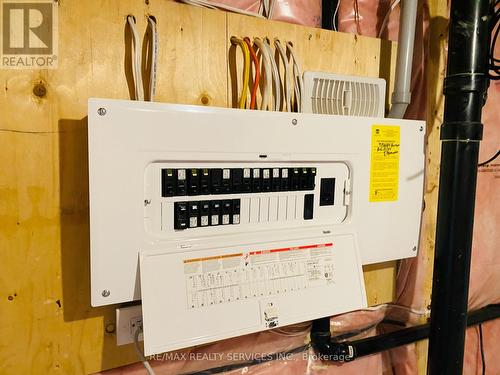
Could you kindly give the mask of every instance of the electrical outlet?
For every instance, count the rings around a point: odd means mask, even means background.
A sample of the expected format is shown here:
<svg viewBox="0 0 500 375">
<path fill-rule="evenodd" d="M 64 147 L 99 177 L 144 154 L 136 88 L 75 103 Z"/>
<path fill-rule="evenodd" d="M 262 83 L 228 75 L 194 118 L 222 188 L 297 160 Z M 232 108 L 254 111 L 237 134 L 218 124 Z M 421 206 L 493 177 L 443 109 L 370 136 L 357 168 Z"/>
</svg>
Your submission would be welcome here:
<svg viewBox="0 0 500 375">
<path fill-rule="evenodd" d="M 133 343 L 134 341 L 134 335 L 137 328 L 142 322 L 142 305 L 135 305 L 133 306 L 125 307 L 116 309 L 116 322 L 117 344 L 118 346 Z M 143 340 L 143 336 L 142 332 L 139 336 L 139 340 L 142 341 Z"/>
</svg>

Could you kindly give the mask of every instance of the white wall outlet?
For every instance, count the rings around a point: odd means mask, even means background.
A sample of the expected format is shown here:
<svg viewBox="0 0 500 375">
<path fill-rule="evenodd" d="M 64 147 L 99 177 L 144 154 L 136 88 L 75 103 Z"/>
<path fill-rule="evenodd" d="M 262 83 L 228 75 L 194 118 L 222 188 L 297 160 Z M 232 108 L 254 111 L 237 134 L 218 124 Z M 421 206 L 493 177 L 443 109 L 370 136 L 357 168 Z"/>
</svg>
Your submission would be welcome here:
<svg viewBox="0 0 500 375">
<path fill-rule="evenodd" d="M 136 330 L 140 324 L 142 324 L 142 305 L 135 305 L 133 306 L 125 307 L 116 309 L 116 322 L 117 344 L 118 346 L 133 343 L 134 341 L 134 335 Z M 142 332 L 139 336 L 139 340 L 142 341 L 143 340 L 143 336 Z"/>
</svg>

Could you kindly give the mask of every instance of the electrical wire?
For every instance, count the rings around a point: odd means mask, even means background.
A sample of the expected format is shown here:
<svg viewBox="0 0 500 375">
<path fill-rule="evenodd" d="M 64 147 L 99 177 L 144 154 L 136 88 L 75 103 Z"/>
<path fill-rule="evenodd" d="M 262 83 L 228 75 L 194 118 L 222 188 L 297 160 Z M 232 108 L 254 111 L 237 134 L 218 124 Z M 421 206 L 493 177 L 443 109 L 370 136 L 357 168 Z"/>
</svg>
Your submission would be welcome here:
<svg viewBox="0 0 500 375">
<path fill-rule="evenodd" d="M 137 29 L 136 24 L 136 18 L 132 15 L 127 15 L 127 22 L 129 26 L 132 33 L 132 52 L 133 56 L 132 60 L 134 85 L 135 93 L 135 100 L 144 101 L 144 90 L 142 84 L 141 59 L 141 43 Z"/>
<path fill-rule="evenodd" d="M 378 34 L 378 38 L 382 38 L 381 37 L 387 26 L 391 13 L 393 12 L 396 7 L 396 6 L 400 4 L 400 0 L 394 0 L 391 4 L 384 18 L 382 23 Z"/>
<path fill-rule="evenodd" d="M 155 375 L 155 373 L 149 362 L 147 360 L 140 346 L 139 340 L 139 336 L 143 331 L 142 326 L 140 323 L 134 333 L 134 344 L 136 352 L 140 360 L 144 366 L 148 374 L 149 375 Z"/>
<path fill-rule="evenodd" d="M 490 163 L 495 160 L 499 155 L 500 157 L 500 150 L 498 150 L 494 156 L 493 156 L 489 159 L 485 161 L 478 164 L 479 167 L 484 166 Z"/>
<path fill-rule="evenodd" d="M 261 39 L 256 37 L 254 40 L 254 45 L 256 45 L 261 56 L 261 83 L 263 80 L 263 85 L 261 85 L 261 89 L 262 99 L 260 109 L 265 110 L 270 109 L 269 100 L 271 94 L 272 96 L 272 69 L 270 59 L 265 46 Z"/>
<path fill-rule="evenodd" d="M 243 83 L 242 91 L 239 102 L 239 109 L 245 109 L 246 105 L 247 97 L 247 93 L 249 84 L 250 64 L 250 54 L 249 49 L 245 41 L 237 37 L 233 36 L 231 39 L 231 43 L 235 45 L 239 45 L 243 51 L 244 59 Z"/>
<path fill-rule="evenodd" d="M 482 324 L 480 324 L 478 325 L 479 329 L 479 337 L 480 349 L 482 364 L 482 375 L 485 375 L 486 373 L 486 364 L 485 357 L 484 342 L 483 337 Z"/>
<path fill-rule="evenodd" d="M 268 55 L 271 65 L 273 81 L 274 105 L 274 111 L 280 111 L 281 107 L 281 82 L 279 73 L 278 68 L 275 61 L 273 57 L 273 53 L 271 47 L 269 38 L 264 38 L 263 43 Z"/>
<path fill-rule="evenodd" d="M 291 90 L 290 83 L 291 75 L 289 66 L 288 61 L 286 56 L 286 52 L 281 43 L 279 39 L 275 39 L 274 42 L 275 47 L 283 63 L 284 69 L 284 73 L 283 79 L 280 80 L 283 82 L 284 97 L 283 104 L 283 111 L 291 111 Z"/>
<path fill-rule="evenodd" d="M 500 80 L 500 59 L 495 57 L 495 48 L 498 37 L 500 30 L 500 8 L 497 6 L 500 5 L 500 1 L 495 1 L 491 10 L 492 16 L 490 20 L 490 32 L 492 35 L 490 43 L 489 60 L 489 68 L 490 72 L 489 77 L 492 80 Z"/>
<path fill-rule="evenodd" d="M 335 21 L 336 19 L 340 4 L 340 0 L 337 0 L 337 3 L 333 16 L 332 24 L 334 32 L 335 31 L 337 31 L 337 26 Z"/>
<path fill-rule="evenodd" d="M 250 109 L 255 109 L 257 92 L 259 87 L 260 77 L 260 61 L 252 46 L 252 44 L 249 38 L 245 36 L 244 40 L 248 47 L 253 64 L 255 72 L 253 86 L 251 94 Z"/>
<path fill-rule="evenodd" d="M 149 85 L 149 95 L 148 100 L 153 102 L 155 97 L 156 91 L 157 71 L 158 49 L 158 36 L 156 19 L 152 16 L 148 16 L 148 32 L 150 40 L 149 45 L 151 49 L 151 58 L 149 62 L 148 62 L 150 74 Z"/>
<path fill-rule="evenodd" d="M 287 42 L 286 45 L 287 51 L 289 52 L 291 59 L 293 63 L 293 78 L 294 82 L 295 100 L 295 104 L 297 112 L 301 112 L 301 97 L 303 90 L 303 83 L 302 70 L 299 62 L 294 52 L 293 45 L 291 42 Z"/>
</svg>

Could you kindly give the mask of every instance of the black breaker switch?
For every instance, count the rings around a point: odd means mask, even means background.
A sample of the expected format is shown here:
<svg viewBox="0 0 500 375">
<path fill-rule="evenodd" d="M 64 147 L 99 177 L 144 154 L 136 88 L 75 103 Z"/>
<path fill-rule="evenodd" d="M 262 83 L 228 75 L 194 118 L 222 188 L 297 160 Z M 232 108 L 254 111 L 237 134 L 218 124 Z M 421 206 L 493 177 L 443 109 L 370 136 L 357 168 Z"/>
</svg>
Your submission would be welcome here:
<svg viewBox="0 0 500 375">
<path fill-rule="evenodd" d="M 255 168 L 253 169 L 252 170 L 252 192 L 261 192 L 262 189 L 261 184 L 260 168 Z"/>
<path fill-rule="evenodd" d="M 189 169 L 187 175 L 187 189 L 188 195 L 199 195 L 200 193 L 200 174 L 198 169 Z"/>
<path fill-rule="evenodd" d="M 282 168 L 281 171 L 281 176 L 280 186 L 281 186 L 280 190 L 283 191 L 288 191 L 289 189 L 289 172 L 288 168 Z"/>
<path fill-rule="evenodd" d="M 208 201 L 201 201 L 200 203 L 199 201 L 200 208 L 199 206 L 200 216 L 200 222 L 199 220 L 200 227 L 204 227 L 209 225 L 210 221 L 210 202 Z"/>
<path fill-rule="evenodd" d="M 315 184 L 316 172 L 316 168 L 309 168 L 309 172 L 307 186 L 307 190 L 314 190 L 316 185 Z"/>
<path fill-rule="evenodd" d="M 232 224 L 239 224 L 240 222 L 240 199 L 233 199 L 232 202 Z"/>
<path fill-rule="evenodd" d="M 244 192 L 243 181 L 243 169 L 233 169 L 231 170 L 232 184 L 232 192 L 235 193 L 240 193 Z"/>
<path fill-rule="evenodd" d="M 272 171 L 272 191 L 276 192 L 281 190 L 280 171 L 280 169 L 278 168 L 273 168 Z"/>
<path fill-rule="evenodd" d="M 252 190 L 252 170 L 249 168 L 244 168 L 243 171 L 243 187 L 242 192 L 247 193 L 251 192 Z"/>
<path fill-rule="evenodd" d="M 199 202 L 189 202 L 188 205 L 189 224 L 189 228 L 195 228 L 199 226 L 199 211 L 200 213 L 199 206 Z"/>
<path fill-rule="evenodd" d="M 300 190 L 307 190 L 309 174 L 309 169 L 307 168 L 302 168 L 300 169 L 299 178 L 299 182 L 300 180 L 299 186 Z"/>
<path fill-rule="evenodd" d="M 186 170 L 184 169 L 178 169 L 177 172 L 176 195 L 178 196 L 182 196 L 187 194 L 186 172 Z"/>
<path fill-rule="evenodd" d="M 335 178 L 322 178 L 320 184 L 320 206 L 323 206 L 334 205 L 335 187 Z"/>
<path fill-rule="evenodd" d="M 220 224 L 220 222 L 221 206 L 220 201 L 210 201 L 210 226 L 216 226 Z"/>
<path fill-rule="evenodd" d="M 162 197 L 170 197 L 175 195 L 176 179 L 175 170 L 173 169 L 162 169 L 161 171 L 162 185 Z"/>
<path fill-rule="evenodd" d="M 188 203 L 186 202 L 176 202 L 174 205 L 174 212 L 175 210 L 174 219 L 174 228 L 177 229 L 182 230 L 188 228 Z"/>
<path fill-rule="evenodd" d="M 202 195 L 206 195 L 210 194 L 210 180 L 209 169 L 204 168 L 206 169 L 201 169 L 200 174 L 200 192 Z"/>
<path fill-rule="evenodd" d="M 306 194 L 304 197 L 304 209 L 303 216 L 304 220 L 309 220 L 313 219 L 314 199 L 314 194 Z"/>
<path fill-rule="evenodd" d="M 221 212 L 222 210 L 221 219 L 221 224 L 224 225 L 231 224 L 232 214 L 232 201 L 230 200 L 223 200 L 221 206 L 222 204 L 222 207 Z"/>
<path fill-rule="evenodd" d="M 300 190 L 300 169 L 298 168 L 289 168 L 289 171 L 288 171 L 290 183 L 289 184 L 289 190 L 294 191 Z"/>
<path fill-rule="evenodd" d="M 222 169 L 211 169 L 210 172 L 210 181 L 211 193 L 214 194 L 218 194 L 222 193 L 222 173 L 223 175 Z"/>
<path fill-rule="evenodd" d="M 231 177 L 231 170 L 229 169 L 223 169 L 222 172 L 222 187 L 221 192 L 224 193 L 231 193 L 232 186 Z"/>
<path fill-rule="evenodd" d="M 265 169 L 262 169 L 262 190 L 263 192 L 267 192 L 271 191 L 271 170 L 267 168 L 263 168 Z"/>
</svg>

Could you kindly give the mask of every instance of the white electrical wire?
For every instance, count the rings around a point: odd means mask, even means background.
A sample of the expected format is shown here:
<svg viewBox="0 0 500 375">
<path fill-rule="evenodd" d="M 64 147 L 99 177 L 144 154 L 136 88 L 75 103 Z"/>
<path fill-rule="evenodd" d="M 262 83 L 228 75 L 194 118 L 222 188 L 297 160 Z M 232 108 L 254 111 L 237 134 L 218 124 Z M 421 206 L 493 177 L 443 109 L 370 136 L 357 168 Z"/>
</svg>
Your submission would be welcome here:
<svg viewBox="0 0 500 375">
<path fill-rule="evenodd" d="M 144 90 L 142 85 L 141 58 L 142 49 L 141 46 L 141 41 L 137 30 L 135 17 L 131 15 L 127 15 L 127 21 L 129 26 L 132 33 L 132 56 L 133 74 L 135 93 L 135 100 L 144 101 Z"/>
<path fill-rule="evenodd" d="M 429 310 L 419 310 L 409 307 L 392 303 L 385 303 L 387 304 L 382 304 L 361 309 L 361 311 L 376 311 L 385 308 L 389 308 L 389 307 L 403 310 L 408 311 L 414 314 L 419 315 L 426 316 L 424 315 L 429 315 Z"/>
<path fill-rule="evenodd" d="M 261 83 L 263 80 L 264 84 L 262 86 L 262 99 L 260 109 L 262 110 L 266 110 L 270 107 L 269 103 L 270 95 L 272 95 L 272 70 L 271 63 L 269 57 L 268 52 L 264 44 L 260 38 L 254 38 L 254 44 L 257 45 L 259 51 L 261 55 Z"/>
<path fill-rule="evenodd" d="M 291 94 L 292 96 L 290 84 L 291 75 L 288 61 L 286 56 L 286 52 L 281 43 L 277 38 L 274 41 L 275 48 L 276 48 L 283 63 L 284 69 L 284 76 L 282 80 L 283 84 L 284 95 L 283 106 L 283 111 L 292 111 L 291 100 Z"/>
<path fill-rule="evenodd" d="M 139 336 L 141 332 L 142 334 L 142 325 L 138 325 L 137 329 L 135 330 L 134 337 L 134 344 L 136 352 L 140 360 L 144 366 L 148 374 L 149 375 L 155 375 L 155 373 L 149 362 L 147 360 L 142 350 L 141 349 L 139 341 Z"/>
<path fill-rule="evenodd" d="M 389 9 L 386 14 L 381 25 L 380 30 L 378 34 L 378 38 L 380 38 L 382 35 L 384 31 L 387 26 L 389 19 L 390 15 L 392 12 L 400 2 L 400 0 L 394 0 L 391 4 Z"/>
<path fill-rule="evenodd" d="M 333 30 L 336 31 L 337 31 L 337 27 L 335 21 L 335 19 L 337 15 L 339 9 L 340 3 L 341 0 L 338 0 L 337 3 L 333 16 L 332 24 L 333 26 Z"/>
<path fill-rule="evenodd" d="M 272 73 L 273 78 L 274 96 L 274 111 L 281 111 L 281 83 L 278 68 L 275 61 L 273 57 L 273 53 L 271 48 L 269 39 L 265 38 L 263 42 L 264 47 L 267 51 L 269 59 L 271 63 Z"/>
<path fill-rule="evenodd" d="M 303 90 L 303 83 L 302 70 L 299 62 L 295 55 L 292 43 L 287 41 L 286 46 L 289 53 L 293 63 L 293 78 L 294 82 L 295 100 L 297 112 L 301 112 L 301 97 Z"/>
<path fill-rule="evenodd" d="M 158 45 L 159 41 L 158 37 L 157 26 L 155 18 L 151 16 L 148 16 L 148 28 L 150 40 L 150 44 L 149 45 L 151 49 L 151 59 L 149 63 L 150 66 L 149 95 L 148 101 L 154 101 L 155 96 L 156 92 L 157 70 L 158 50 Z"/>
<path fill-rule="evenodd" d="M 246 15 L 262 18 L 266 18 L 261 14 L 261 10 L 257 13 L 240 9 L 224 4 L 214 2 L 210 2 L 202 0 L 177 0 L 180 2 L 191 5 L 208 8 L 213 9 L 219 9 L 241 14 Z"/>
</svg>

